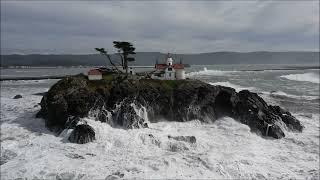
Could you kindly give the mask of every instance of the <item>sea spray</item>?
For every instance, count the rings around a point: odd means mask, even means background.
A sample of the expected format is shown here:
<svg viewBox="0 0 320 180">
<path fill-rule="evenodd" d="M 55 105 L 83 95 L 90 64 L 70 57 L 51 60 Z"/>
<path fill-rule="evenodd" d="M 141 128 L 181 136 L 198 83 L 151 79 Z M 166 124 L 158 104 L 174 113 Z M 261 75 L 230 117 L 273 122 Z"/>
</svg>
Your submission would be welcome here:
<svg viewBox="0 0 320 180">
<path fill-rule="evenodd" d="M 266 131 L 265 136 L 268 136 L 269 130 L 269 128 L 273 125 L 267 124 L 267 128 Z"/>
<path fill-rule="evenodd" d="M 145 107 L 141 105 L 136 105 L 136 103 L 131 103 L 130 106 L 132 106 L 135 112 L 138 116 L 139 117 L 142 119 L 143 119 L 144 123 L 143 126 L 144 127 L 149 126 L 147 125 L 151 122 L 149 122 L 148 113 L 146 107 Z M 141 126 L 141 124 L 138 125 L 140 128 L 143 128 L 141 127 L 140 126 Z"/>
<path fill-rule="evenodd" d="M 88 114 L 88 117 L 97 120 L 104 122 L 106 122 L 112 126 L 113 126 L 112 115 L 112 113 L 106 109 L 104 105 L 100 108 L 91 109 Z"/>
<path fill-rule="evenodd" d="M 204 66 L 203 70 L 192 72 L 186 74 L 186 78 L 187 77 L 191 78 L 189 77 L 200 76 L 213 76 L 211 75 L 218 76 L 224 76 L 231 73 L 238 72 L 236 71 L 229 71 L 215 70 L 209 69 L 209 70 L 205 67 Z"/>
<path fill-rule="evenodd" d="M 299 74 L 295 74 L 283 75 L 279 77 L 284 78 L 295 81 L 301 81 L 315 83 L 319 84 L 320 82 L 319 73 L 316 73 L 311 72 L 307 73 Z"/>
</svg>

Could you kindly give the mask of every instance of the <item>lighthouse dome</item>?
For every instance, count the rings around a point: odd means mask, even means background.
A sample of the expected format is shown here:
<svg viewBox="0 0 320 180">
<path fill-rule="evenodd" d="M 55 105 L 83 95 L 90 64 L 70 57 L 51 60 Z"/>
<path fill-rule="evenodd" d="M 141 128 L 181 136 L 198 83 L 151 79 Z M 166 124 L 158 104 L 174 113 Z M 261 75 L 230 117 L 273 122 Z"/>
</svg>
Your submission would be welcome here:
<svg viewBox="0 0 320 180">
<path fill-rule="evenodd" d="M 173 63 L 173 59 L 170 57 L 168 58 L 167 59 L 167 65 L 170 65 L 170 67 Z"/>
</svg>

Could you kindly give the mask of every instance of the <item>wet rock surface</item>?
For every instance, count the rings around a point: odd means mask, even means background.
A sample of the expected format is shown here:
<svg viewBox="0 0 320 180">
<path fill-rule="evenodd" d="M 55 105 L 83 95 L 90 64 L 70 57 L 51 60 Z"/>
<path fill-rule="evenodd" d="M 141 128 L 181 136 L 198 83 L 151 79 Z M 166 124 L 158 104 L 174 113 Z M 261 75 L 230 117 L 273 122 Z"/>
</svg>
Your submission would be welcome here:
<svg viewBox="0 0 320 180">
<path fill-rule="evenodd" d="M 77 125 L 70 135 L 68 139 L 71 142 L 80 144 L 84 144 L 92 141 L 95 140 L 95 133 L 94 129 L 90 126 L 86 124 L 79 124 L 81 125 Z"/>
<path fill-rule="evenodd" d="M 281 138 L 285 136 L 283 129 L 295 131 L 302 131 L 303 127 L 299 121 L 287 111 L 278 106 L 272 106 L 267 104 L 260 96 L 247 90 L 244 90 L 237 93 L 233 88 L 221 86 L 215 86 L 196 80 L 185 80 L 165 81 L 148 79 L 132 80 L 117 78 L 110 80 L 91 81 L 87 80 L 86 76 L 79 75 L 65 78 L 56 83 L 43 97 L 41 103 L 41 109 L 37 116 L 45 119 L 46 126 L 53 131 L 60 131 L 66 128 L 75 128 L 69 139 L 72 142 L 84 143 L 89 142 L 94 139 L 94 130 L 89 126 L 76 126 L 75 122 L 69 119 L 79 121 L 75 118 L 81 118 L 89 115 L 94 117 L 96 120 L 107 123 L 114 127 L 127 128 L 144 128 L 148 127 L 148 122 L 157 122 L 162 119 L 181 122 L 197 119 L 203 122 L 210 123 L 221 117 L 228 116 L 233 118 L 250 127 L 252 131 L 264 136 L 276 138 Z"/>
<path fill-rule="evenodd" d="M 12 98 L 14 99 L 18 99 L 22 98 L 22 95 L 16 95 Z"/>
<path fill-rule="evenodd" d="M 170 136 L 169 134 L 168 138 L 171 139 L 173 139 L 177 141 L 182 141 L 194 144 L 195 142 L 196 144 L 196 140 L 195 136 Z"/>
</svg>

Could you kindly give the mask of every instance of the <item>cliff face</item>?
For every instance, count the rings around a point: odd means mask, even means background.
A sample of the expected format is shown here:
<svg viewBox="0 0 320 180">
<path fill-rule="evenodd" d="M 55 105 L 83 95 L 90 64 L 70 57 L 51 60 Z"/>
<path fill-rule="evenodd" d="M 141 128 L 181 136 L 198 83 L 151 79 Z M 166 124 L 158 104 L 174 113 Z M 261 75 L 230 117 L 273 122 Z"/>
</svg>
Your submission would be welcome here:
<svg viewBox="0 0 320 180">
<path fill-rule="evenodd" d="M 45 119 L 47 128 L 59 132 L 66 128 L 75 128 L 80 118 L 87 116 L 93 116 L 96 120 L 107 123 L 114 127 L 131 128 L 143 128 L 148 127 L 148 121 L 152 122 L 156 122 L 163 118 L 169 121 L 178 121 L 182 122 L 197 119 L 203 122 L 209 123 L 213 122 L 220 117 L 229 116 L 249 126 L 252 131 L 264 136 L 269 136 L 275 138 L 280 138 L 285 136 L 283 128 L 294 131 L 302 131 L 303 127 L 299 121 L 288 112 L 277 106 L 270 106 L 260 97 L 255 93 L 245 90 L 238 93 L 232 88 L 220 86 L 215 86 L 196 80 L 188 80 L 166 81 L 148 79 L 134 80 L 130 80 L 118 78 L 112 80 L 90 81 L 84 76 L 73 76 L 61 80 L 54 85 L 43 98 L 41 102 L 41 109 L 37 116 Z"/>
</svg>

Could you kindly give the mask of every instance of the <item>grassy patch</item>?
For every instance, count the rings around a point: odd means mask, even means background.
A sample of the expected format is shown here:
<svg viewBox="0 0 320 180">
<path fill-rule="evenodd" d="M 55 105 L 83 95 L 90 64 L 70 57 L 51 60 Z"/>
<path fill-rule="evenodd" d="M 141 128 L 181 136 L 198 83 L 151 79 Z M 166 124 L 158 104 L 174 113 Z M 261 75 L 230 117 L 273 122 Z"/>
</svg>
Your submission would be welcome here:
<svg viewBox="0 0 320 180">
<path fill-rule="evenodd" d="M 159 86 L 163 88 L 168 89 L 168 90 L 177 88 L 182 84 L 188 82 L 185 80 L 164 80 L 148 79 L 141 79 L 140 82 L 144 82 L 142 83 L 152 86 Z"/>
<path fill-rule="evenodd" d="M 103 77 L 103 80 L 110 81 L 112 81 L 114 76 L 113 74 L 105 74 L 101 77 Z"/>
</svg>

